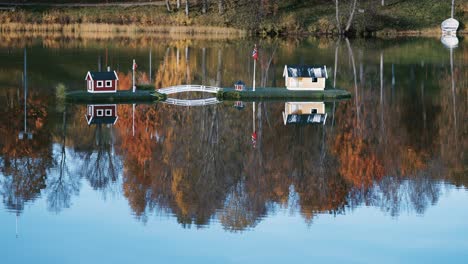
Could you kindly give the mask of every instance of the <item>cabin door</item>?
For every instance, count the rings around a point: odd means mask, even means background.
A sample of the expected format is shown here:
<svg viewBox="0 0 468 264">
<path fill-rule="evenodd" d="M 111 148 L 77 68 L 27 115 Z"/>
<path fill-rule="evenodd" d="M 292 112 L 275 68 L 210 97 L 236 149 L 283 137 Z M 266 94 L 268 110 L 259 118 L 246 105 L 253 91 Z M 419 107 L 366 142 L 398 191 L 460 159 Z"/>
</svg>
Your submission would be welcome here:
<svg viewBox="0 0 468 264">
<path fill-rule="evenodd" d="M 93 89 L 93 81 L 92 80 L 88 80 L 88 86 L 87 84 L 88 88 L 88 91 L 92 91 Z"/>
</svg>

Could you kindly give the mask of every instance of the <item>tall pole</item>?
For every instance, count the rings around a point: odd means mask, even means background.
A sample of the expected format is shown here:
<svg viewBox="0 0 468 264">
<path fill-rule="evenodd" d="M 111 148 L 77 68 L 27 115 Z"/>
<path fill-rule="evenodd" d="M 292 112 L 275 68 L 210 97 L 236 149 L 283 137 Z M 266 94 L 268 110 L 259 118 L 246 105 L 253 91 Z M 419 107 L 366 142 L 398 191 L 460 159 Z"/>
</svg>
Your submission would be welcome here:
<svg viewBox="0 0 468 264">
<path fill-rule="evenodd" d="M 253 75 L 253 91 L 255 91 L 255 80 L 256 66 L 256 61 L 254 58 L 254 62 Z"/>
<path fill-rule="evenodd" d="M 152 58 L 152 51 L 150 47 L 149 58 L 149 80 L 151 84 L 152 80 L 152 61 L 151 56 Z"/>
<path fill-rule="evenodd" d="M 132 76 L 133 74 L 132 79 L 133 85 L 132 87 L 134 93 L 136 89 L 135 80 L 135 68 L 136 62 L 135 64 L 135 59 L 133 59 L 132 70 Z"/>
<path fill-rule="evenodd" d="M 455 17 L 454 16 L 454 1 L 456 0 L 452 0 L 451 11 L 451 18 Z"/>
</svg>

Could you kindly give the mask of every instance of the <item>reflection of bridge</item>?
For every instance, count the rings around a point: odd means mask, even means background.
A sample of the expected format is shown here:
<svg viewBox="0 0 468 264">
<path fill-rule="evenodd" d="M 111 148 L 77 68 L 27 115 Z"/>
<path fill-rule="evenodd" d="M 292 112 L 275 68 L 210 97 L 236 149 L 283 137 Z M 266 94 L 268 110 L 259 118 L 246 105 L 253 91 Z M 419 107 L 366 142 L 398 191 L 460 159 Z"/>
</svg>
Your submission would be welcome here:
<svg viewBox="0 0 468 264">
<path fill-rule="evenodd" d="M 216 94 L 220 89 L 219 87 L 208 86 L 200 85 L 178 85 L 160 89 L 158 89 L 158 92 L 167 95 L 185 92 L 203 92 L 212 93 Z M 220 102 L 215 96 L 211 98 L 201 99 L 191 99 L 193 100 L 184 99 L 168 98 L 162 103 L 184 106 L 200 106 L 216 104 Z"/>
</svg>

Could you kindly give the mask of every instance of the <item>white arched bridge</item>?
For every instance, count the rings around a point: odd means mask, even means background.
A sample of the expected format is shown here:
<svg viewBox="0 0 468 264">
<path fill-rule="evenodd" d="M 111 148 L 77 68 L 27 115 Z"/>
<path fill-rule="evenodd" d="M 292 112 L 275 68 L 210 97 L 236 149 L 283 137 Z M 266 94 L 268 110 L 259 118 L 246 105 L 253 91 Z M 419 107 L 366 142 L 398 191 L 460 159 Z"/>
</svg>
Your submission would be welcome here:
<svg viewBox="0 0 468 264">
<path fill-rule="evenodd" d="M 179 85 L 177 86 L 173 86 L 156 90 L 160 93 L 168 95 L 180 93 L 185 92 L 204 92 L 216 94 L 220 89 L 219 87 L 208 86 L 202 85 Z M 215 96 L 211 98 L 201 99 L 185 99 L 167 98 L 163 103 L 182 106 L 200 106 L 211 105 L 221 103 Z"/>
</svg>

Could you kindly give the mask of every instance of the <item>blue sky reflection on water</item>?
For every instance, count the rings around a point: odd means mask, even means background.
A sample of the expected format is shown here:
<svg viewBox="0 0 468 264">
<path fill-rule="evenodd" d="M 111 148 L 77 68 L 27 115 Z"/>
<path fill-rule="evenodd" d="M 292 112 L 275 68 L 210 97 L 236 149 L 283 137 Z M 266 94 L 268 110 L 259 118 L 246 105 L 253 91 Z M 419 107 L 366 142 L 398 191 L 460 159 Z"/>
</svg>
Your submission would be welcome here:
<svg viewBox="0 0 468 264">
<path fill-rule="evenodd" d="M 3 263 L 129 263 L 137 259 L 141 262 L 177 262 L 204 263 L 208 261 L 232 263 L 285 263 L 307 263 L 311 259 L 321 262 L 343 262 L 370 263 L 377 259 L 383 263 L 403 262 L 460 263 L 468 256 L 466 235 L 468 231 L 466 203 L 468 196 L 467 190 L 445 186 L 439 201 L 422 215 L 407 213 L 392 217 L 375 207 L 361 206 L 343 215 L 320 214 L 309 224 L 298 214 L 283 208 L 263 219 L 253 230 L 234 233 L 225 231 L 216 219 L 209 226 L 184 228 L 178 224 L 172 216 L 162 215 L 149 215 L 146 224 L 135 220 L 125 199 L 115 195 L 103 200 L 101 194 L 92 190 L 87 183 L 83 183 L 79 196 L 75 198 L 71 207 L 57 214 L 49 213 L 44 198 L 37 199 L 35 203 L 27 205 L 18 222 L 19 237 L 15 238 L 15 214 L 0 210 L 1 243 Z"/>
</svg>

